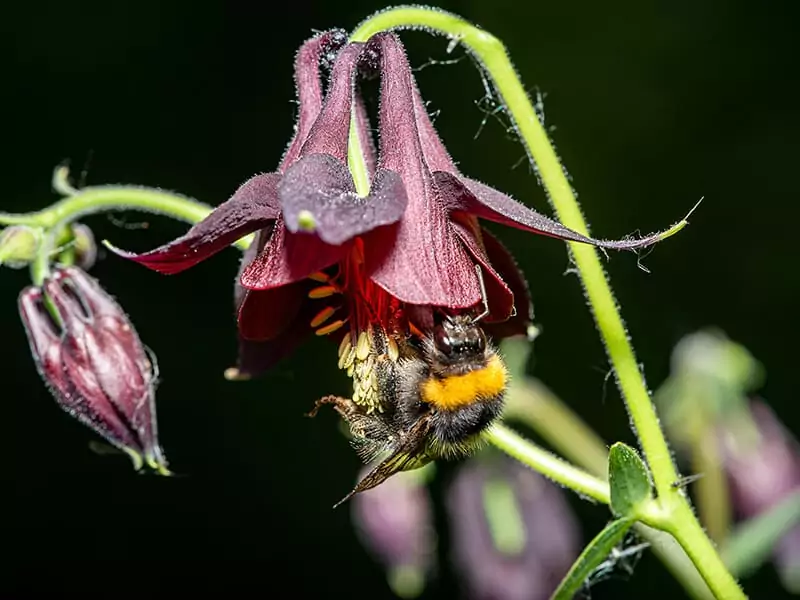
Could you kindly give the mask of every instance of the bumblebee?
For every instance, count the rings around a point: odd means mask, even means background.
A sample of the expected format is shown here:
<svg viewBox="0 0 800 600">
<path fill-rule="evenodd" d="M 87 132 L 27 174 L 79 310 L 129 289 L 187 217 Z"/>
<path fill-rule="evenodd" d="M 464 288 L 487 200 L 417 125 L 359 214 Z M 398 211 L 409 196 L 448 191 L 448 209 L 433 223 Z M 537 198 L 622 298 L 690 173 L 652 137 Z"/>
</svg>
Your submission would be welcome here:
<svg viewBox="0 0 800 600">
<path fill-rule="evenodd" d="M 379 459 L 378 463 L 336 507 L 358 493 L 375 487 L 397 472 L 419 468 L 434 460 L 459 458 L 470 454 L 479 446 L 481 434 L 501 415 L 508 378 L 506 369 L 497 351 L 478 323 L 482 315 L 464 313 L 455 315 L 437 314 L 432 330 L 425 335 L 398 339 L 375 325 L 368 334 L 363 332 L 355 344 L 345 341 L 340 349 L 340 364 L 355 379 L 353 400 L 331 395 L 320 399 L 311 414 L 315 414 L 321 405 L 331 404 L 349 426 L 354 447 L 366 464 Z"/>
</svg>

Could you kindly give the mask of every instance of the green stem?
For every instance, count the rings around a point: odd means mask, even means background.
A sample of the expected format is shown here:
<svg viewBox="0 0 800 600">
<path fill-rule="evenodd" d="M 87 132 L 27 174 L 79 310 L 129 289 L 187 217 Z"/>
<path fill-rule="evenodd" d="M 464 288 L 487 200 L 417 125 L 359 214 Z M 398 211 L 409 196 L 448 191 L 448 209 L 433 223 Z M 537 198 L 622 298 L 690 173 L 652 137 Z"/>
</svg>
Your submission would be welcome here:
<svg viewBox="0 0 800 600">
<path fill-rule="evenodd" d="M 606 445 L 598 435 L 565 404 L 540 382 L 532 378 L 525 377 L 513 379 L 508 391 L 504 419 L 518 421 L 530 427 L 561 455 L 599 477 L 607 479 L 608 453 Z"/>
<path fill-rule="evenodd" d="M 570 248 L 593 313 L 605 345 L 634 428 L 651 471 L 661 507 L 667 521 L 674 514 L 675 520 L 670 530 L 689 555 L 717 598 L 746 598 L 733 577 L 725 568 L 718 554 L 692 511 L 682 490 L 672 485 L 680 478 L 646 387 L 598 254 L 593 246 L 570 242 Z M 485 69 L 537 168 L 551 204 L 563 224 L 582 233 L 588 233 L 587 225 L 561 164 L 500 40 L 457 16 L 430 8 L 401 6 L 376 14 L 358 26 L 350 39 L 364 41 L 379 31 L 416 27 L 422 27 L 439 32 L 467 47 Z"/>
<path fill-rule="evenodd" d="M 587 497 L 602 503 L 608 504 L 610 499 L 608 483 L 568 463 L 520 436 L 508 427 L 501 425 L 495 425 L 484 437 L 497 448 L 556 482 L 561 484 Z"/>
<path fill-rule="evenodd" d="M 136 186 L 97 186 L 82 189 L 43 210 L 29 213 L 13 214 L 0 212 L 0 225 L 9 225 L 16 224 L 40 227 L 48 231 L 44 236 L 36 258 L 31 266 L 34 282 L 40 284 L 49 272 L 49 263 L 55 250 L 57 233 L 70 223 L 85 216 L 101 212 L 131 210 L 136 210 L 160 214 L 191 223 L 197 223 L 206 217 L 214 208 L 184 196 L 155 189 Z M 237 241 L 235 245 L 243 250 L 249 245 L 252 236 L 248 236 Z"/>
<path fill-rule="evenodd" d="M 58 224 L 64 224 L 90 214 L 118 210 L 137 210 L 161 214 L 192 223 L 200 221 L 212 211 L 211 207 L 190 198 L 156 189 L 134 186 L 108 186 L 87 187 L 43 210 L 35 212 L 18 214 L 0 213 L 0 224 L 21 224 L 46 228 L 51 228 Z"/>
</svg>

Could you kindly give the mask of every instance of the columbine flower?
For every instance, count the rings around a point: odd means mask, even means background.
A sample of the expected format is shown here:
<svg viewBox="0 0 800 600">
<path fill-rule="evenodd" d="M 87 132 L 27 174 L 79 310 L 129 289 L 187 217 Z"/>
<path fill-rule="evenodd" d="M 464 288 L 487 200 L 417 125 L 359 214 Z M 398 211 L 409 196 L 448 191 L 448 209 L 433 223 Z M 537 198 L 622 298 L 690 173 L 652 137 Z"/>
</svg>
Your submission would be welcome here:
<svg viewBox="0 0 800 600">
<path fill-rule="evenodd" d="M 506 456 L 498 456 L 496 461 L 474 459 L 461 466 L 447 493 L 447 508 L 450 519 L 451 543 L 453 560 L 467 596 L 476 600 L 544 600 L 549 598 L 580 552 L 579 527 L 560 489 L 540 475 Z"/>
<path fill-rule="evenodd" d="M 253 176 L 226 202 L 182 237 L 145 254 L 122 254 L 157 271 L 174 274 L 199 262 L 247 234 L 259 232 L 241 267 L 237 294 L 239 331 L 244 341 L 237 376 L 248 376 L 263 370 L 309 333 L 330 334 L 346 325 L 353 341 L 373 323 L 388 331 L 428 330 L 432 321 L 431 306 L 457 311 L 488 302 L 489 314 L 482 323 L 495 338 L 525 332 L 531 318 L 526 282 L 506 249 L 480 226 L 478 219 L 490 220 L 548 236 L 618 249 L 631 249 L 657 242 L 658 236 L 637 240 L 602 242 L 585 237 L 540 214 L 492 188 L 460 175 L 431 125 L 399 39 L 392 33 L 377 34 L 366 44 L 348 43 L 337 53 L 324 100 L 318 58 L 342 39 L 337 34 L 327 33 L 308 41 L 298 53 L 295 73 L 301 110 L 294 138 L 277 172 Z M 355 89 L 356 67 L 381 73 L 378 161 L 374 161 L 366 116 Z M 355 112 L 371 183 L 369 195 L 359 198 L 347 166 L 348 132 Z M 485 282 L 487 297 L 483 299 L 477 264 Z"/>
<path fill-rule="evenodd" d="M 29 286 L 20 293 L 19 307 L 37 369 L 61 408 L 106 439 L 110 443 L 130 455 L 137 470 L 146 464 L 162 474 L 168 474 L 167 464 L 157 440 L 154 400 L 154 369 L 140 340 L 121 307 L 94 280 L 79 268 L 69 267 L 56 270 L 42 287 Z M 56 320 L 48 311 L 45 299 L 50 301 L 55 310 Z"/>
<path fill-rule="evenodd" d="M 417 597 L 423 590 L 426 578 L 434 567 L 436 544 L 432 501 L 425 480 L 427 470 L 403 472 L 389 479 L 382 485 L 355 496 L 352 505 L 352 516 L 355 528 L 363 544 L 387 570 L 387 578 L 393 591 L 401 597 Z M 370 470 L 363 469 L 359 480 Z"/>
</svg>

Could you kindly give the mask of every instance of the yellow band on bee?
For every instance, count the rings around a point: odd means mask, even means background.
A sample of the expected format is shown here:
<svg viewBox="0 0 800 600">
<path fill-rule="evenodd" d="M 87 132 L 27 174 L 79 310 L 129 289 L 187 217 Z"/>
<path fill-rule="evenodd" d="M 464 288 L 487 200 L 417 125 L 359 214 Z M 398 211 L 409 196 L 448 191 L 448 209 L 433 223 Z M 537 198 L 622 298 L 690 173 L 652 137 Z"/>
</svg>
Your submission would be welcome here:
<svg viewBox="0 0 800 600">
<path fill-rule="evenodd" d="M 485 367 L 462 375 L 452 376 L 442 379 L 430 378 L 421 385 L 421 397 L 423 401 L 444 410 L 450 410 L 467 405 L 502 394 L 506 386 L 507 380 L 507 375 L 505 367 L 499 357 L 494 355 L 490 359 Z"/>
</svg>

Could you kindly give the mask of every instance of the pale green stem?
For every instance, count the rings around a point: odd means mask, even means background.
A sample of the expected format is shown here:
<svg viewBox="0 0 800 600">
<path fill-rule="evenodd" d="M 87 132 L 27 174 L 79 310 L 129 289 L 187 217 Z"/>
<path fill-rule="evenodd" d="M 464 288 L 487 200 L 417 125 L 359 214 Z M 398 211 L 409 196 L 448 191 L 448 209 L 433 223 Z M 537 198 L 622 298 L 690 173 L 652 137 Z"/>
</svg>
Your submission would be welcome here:
<svg viewBox="0 0 800 600">
<path fill-rule="evenodd" d="M 673 517 L 669 530 L 687 552 L 717 598 L 746 598 L 735 579 L 725 568 L 716 550 L 699 523 L 681 489 L 673 485 L 680 479 L 646 387 L 598 254 L 593 246 L 569 242 L 572 254 L 611 362 L 628 411 L 651 472 L 665 518 Z M 457 16 L 434 9 L 422 7 L 397 7 L 377 14 L 361 24 L 350 38 L 355 41 L 364 41 L 379 31 L 416 27 L 423 27 L 443 34 L 467 47 L 485 69 L 536 166 L 553 208 L 564 225 L 582 233 L 588 233 L 588 228 L 572 189 L 553 147 L 513 67 L 503 44 L 498 39 Z M 356 146 L 350 151 L 361 151 Z"/>
<path fill-rule="evenodd" d="M 568 463 L 562 459 L 526 440 L 504 425 L 495 425 L 483 436 L 497 448 L 556 482 L 561 484 L 587 497 L 602 503 L 608 504 L 610 500 L 608 483 Z"/>
<path fill-rule="evenodd" d="M 543 384 L 534 378 L 519 377 L 513 379 L 509 387 L 504 415 L 504 419 L 517 420 L 533 429 L 552 447 L 563 456 L 601 478 L 607 478 L 608 458 L 608 450 L 602 439 L 568 406 L 559 399 Z"/>
<path fill-rule="evenodd" d="M 199 222 L 211 212 L 213 208 L 190 198 L 156 189 L 134 186 L 98 186 L 84 188 L 41 211 L 20 214 L 0 213 L 0 225 L 20 224 L 44 228 L 49 231 L 43 238 L 37 257 L 31 266 L 34 282 L 40 284 L 49 271 L 49 263 L 55 250 L 57 233 L 66 225 L 85 216 L 101 212 L 131 210 L 136 210 L 155 213 L 191 223 Z M 248 236 L 237 241 L 235 245 L 241 249 L 246 249 L 250 242 L 252 236 Z"/>
<path fill-rule="evenodd" d="M 512 381 L 509 390 L 505 417 L 518 421 L 530 427 L 562 455 L 602 480 L 607 480 L 608 460 L 608 446 L 575 412 L 538 380 L 518 374 Z M 649 542 L 653 551 L 692 597 L 698 600 L 708 600 L 714 596 L 685 552 L 671 535 L 639 522 L 634 527 L 638 534 Z"/>
<path fill-rule="evenodd" d="M 693 471 L 703 475 L 694 485 L 696 503 L 698 512 L 709 536 L 718 544 L 722 544 L 727 538 L 730 528 L 732 511 L 728 491 L 728 484 L 721 457 L 716 432 L 711 427 L 703 429 L 704 435 L 697 437 L 693 444 L 692 451 L 692 463 Z"/>
</svg>

